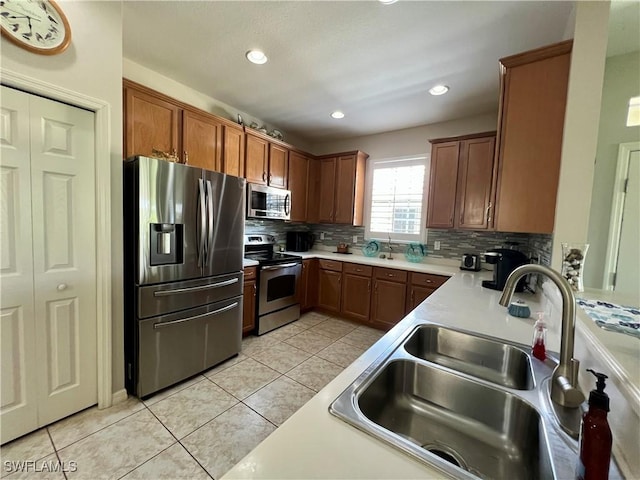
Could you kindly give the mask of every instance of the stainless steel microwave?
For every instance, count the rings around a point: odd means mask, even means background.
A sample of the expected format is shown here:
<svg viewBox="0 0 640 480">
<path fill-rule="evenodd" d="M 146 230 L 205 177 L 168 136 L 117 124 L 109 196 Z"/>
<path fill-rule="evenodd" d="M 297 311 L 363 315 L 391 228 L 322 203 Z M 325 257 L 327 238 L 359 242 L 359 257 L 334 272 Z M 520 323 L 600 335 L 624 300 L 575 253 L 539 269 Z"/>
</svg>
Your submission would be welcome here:
<svg viewBox="0 0 640 480">
<path fill-rule="evenodd" d="M 262 219 L 271 219 L 290 220 L 291 206 L 291 191 L 258 184 L 247 183 L 247 218 Z"/>
</svg>

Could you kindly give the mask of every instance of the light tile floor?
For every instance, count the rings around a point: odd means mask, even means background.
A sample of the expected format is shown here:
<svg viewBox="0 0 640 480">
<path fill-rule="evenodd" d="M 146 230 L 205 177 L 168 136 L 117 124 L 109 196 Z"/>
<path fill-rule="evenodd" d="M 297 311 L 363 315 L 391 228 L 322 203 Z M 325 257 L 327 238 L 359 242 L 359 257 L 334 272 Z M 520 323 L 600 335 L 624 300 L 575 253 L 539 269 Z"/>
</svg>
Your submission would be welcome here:
<svg viewBox="0 0 640 480">
<path fill-rule="evenodd" d="M 345 320 L 312 312 L 304 315 L 298 321 L 259 337 L 248 337 L 243 342 L 241 354 L 216 367 L 142 401 L 134 398 L 105 410 L 90 408 L 0 447 L 2 479 L 17 480 L 25 478 L 52 479 L 218 479 L 383 335 L 383 332 Z M 21 471 L 16 470 L 20 461 L 37 462 L 24 464 Z"/>
</svg>

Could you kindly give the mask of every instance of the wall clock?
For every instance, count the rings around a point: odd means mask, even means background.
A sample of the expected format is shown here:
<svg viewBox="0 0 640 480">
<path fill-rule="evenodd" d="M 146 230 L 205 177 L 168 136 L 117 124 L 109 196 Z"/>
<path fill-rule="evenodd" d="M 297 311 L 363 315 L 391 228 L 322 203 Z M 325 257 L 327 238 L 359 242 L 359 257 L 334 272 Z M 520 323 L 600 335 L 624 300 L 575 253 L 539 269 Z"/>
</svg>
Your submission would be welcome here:
<svg viewBox="0 0 640 480">
<path fill-rule="evenodd" d="M 30 52 L 47 55 L 57 54 L 63 52 L 71 42 L 71 31 L 67 18 L 59 6 L 52 0 L 0 0 L 0 23 L 2 35 L 7 39 Z"/>
</svg>

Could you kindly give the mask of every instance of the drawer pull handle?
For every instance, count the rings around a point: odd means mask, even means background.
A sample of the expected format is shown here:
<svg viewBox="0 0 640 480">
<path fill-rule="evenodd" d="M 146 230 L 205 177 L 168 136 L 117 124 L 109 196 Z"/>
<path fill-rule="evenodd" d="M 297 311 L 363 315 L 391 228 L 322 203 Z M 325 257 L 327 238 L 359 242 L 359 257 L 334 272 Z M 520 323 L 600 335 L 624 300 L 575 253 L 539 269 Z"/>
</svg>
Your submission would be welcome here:
<svg viewBox="0 0 640 480">
<path fill-rule="evenodd" d="M 235 302 L 232 304 L 213 311 L 178 320 L 157 323 L 153 325 L 154 329 L 162 328 L 194 320 L 200 318 L 220 314 L 233 309 L 239 306 L 239 302 Z"/>
<path fill-rule="evenodd" d="M 235 278 L 217 283 L 199 286 L 191 287 L 181 288 L 170 290 L 166 290 L 156 291 L 153 293 L 154 297 L 171 296 L 169 295 L 189 293 L 213 289 L 231 285 L 239 282 L 239 278 Z"/>
</svg>

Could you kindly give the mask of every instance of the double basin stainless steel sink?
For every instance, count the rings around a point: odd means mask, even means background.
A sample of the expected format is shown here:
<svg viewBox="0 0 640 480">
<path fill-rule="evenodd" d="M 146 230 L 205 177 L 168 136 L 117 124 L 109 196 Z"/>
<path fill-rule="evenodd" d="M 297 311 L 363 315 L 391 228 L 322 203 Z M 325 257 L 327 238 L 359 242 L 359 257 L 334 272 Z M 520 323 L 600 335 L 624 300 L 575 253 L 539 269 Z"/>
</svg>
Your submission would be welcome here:
<svg viewBox="0 0 640 480">
<path fill-rule="evenodd" d="M 333 402 L 330 408 L 331 413 L 356 427 L 455 478 L 534 479 L 573 478 L 578 443 L 562 431 L 552 412 L 547 385 L 556 363 L 551 360 L 543 362 L 531 358 L 526 346 L 430 324 L 413 324 L 406 334 L 402 335 Z"/>
</svg>

